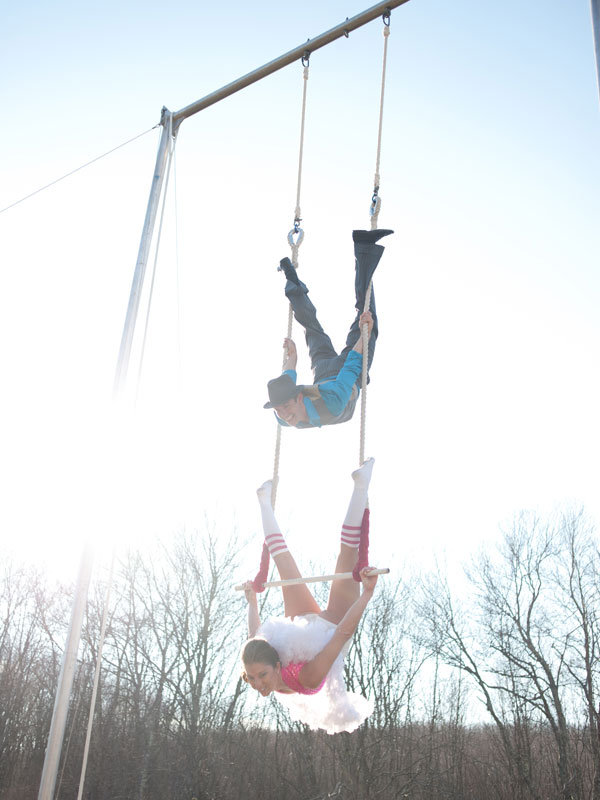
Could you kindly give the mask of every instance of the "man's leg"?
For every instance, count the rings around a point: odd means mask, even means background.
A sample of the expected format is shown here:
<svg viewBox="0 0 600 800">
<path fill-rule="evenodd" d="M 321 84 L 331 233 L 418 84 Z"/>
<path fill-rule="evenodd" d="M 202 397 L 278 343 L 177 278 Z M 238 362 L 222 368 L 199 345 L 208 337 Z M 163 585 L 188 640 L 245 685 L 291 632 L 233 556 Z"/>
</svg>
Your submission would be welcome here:
<svg viewBox="0 0 600 800">
<path fill-rule="evenodd" d="M 357 313 L 348 333 L 345 346 L 341 354 L 345 358 L 347 354 L 355 345 L 360 335 L 359 318 L 364 309 L 367 290 L 384 250 L 384 246 L 376 244 L 378 239 L 390 234 L 392 230 L 376 230 L 372 231 L 353 231 L 355 259 L 355 292 Z M 374 293 L 372 290 L 369 307 L 374 322 L 369 341 L 367 363 L 369 369 L 373 359 L 378 331 L 378 324 Z"/>
<path fill-rule="evenodd" d="M 275 517 L 271 501 L 272 481 L 268 480 L 257 491 L 261 512 L 265 541 L 278 570 L 281 580 L 296 578 L 302 577 L 294 559 L 288 549 Z M 296 584 L 282 587 L 284 603 L 284 612 L 286 617 L 309 613 L 320 613 L 320 608 L 306 584 Z"/>
<path fill-rule="evenodd" d="M 317 318 L 316 309 L 308 297 L 308 290 L 305 284 L 300 281 L 289 257 L 281 260 L 280 266 L 287 278 L 285 289 L 285 293 L 291 304 L 296 320 L 304 328 L 306 341 L 311 359 L 311 367 L 314 372 L 317 365 L 320 361 L 335 358 L 337 355 L 330 338 L 324 331 Z"/>
</svg>

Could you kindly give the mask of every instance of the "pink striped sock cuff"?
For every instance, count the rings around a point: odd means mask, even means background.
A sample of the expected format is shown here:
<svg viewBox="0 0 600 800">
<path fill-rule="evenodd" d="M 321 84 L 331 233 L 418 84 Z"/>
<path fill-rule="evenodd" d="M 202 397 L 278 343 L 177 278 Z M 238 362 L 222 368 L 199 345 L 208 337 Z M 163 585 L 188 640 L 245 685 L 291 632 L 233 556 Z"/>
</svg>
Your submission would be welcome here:
<svg viewBox="0 0 600 800">
<path fill-rule="evenodd" d="M 276 533 L 265 536 L 265 540 L 271 556 L 275 556 L 281 553 L 288 551 L 284 538 L 281 533 Z"/>
<path fill-rule="evenodd" d="M 361 530 L 361 526 L 352 526 L 344 524 L 341 531 L 341 543 L 352 548 L 358 548 L 360 543 Z"/>
</svg>

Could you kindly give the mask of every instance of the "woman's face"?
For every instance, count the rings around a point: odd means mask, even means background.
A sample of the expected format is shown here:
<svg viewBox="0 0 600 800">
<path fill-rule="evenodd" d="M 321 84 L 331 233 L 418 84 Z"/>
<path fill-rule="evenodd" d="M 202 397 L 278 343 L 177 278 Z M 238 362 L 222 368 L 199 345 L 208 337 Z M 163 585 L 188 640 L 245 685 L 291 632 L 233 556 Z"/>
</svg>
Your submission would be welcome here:
<svg viewBox="0 0 600 800">
<path fill-rule="evenodd" d="M 251 687 L 257 690 L 263 696 L 267 696 L 278 687 L 279 683 L 280 669 L 279 664 L 276 668 L 266 663 L 256 662 L 255 663 L 245 664 L 245 671 L 247 680 Z"/>
</svg>

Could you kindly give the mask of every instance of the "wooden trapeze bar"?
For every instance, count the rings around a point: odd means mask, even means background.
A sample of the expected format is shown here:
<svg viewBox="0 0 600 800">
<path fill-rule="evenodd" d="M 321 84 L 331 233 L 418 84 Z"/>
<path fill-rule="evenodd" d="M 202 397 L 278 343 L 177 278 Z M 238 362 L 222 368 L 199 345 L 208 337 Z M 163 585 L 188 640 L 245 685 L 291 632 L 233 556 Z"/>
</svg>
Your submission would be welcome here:
<svg viewBox="0 0 600 800">
<path fill-rule="evenodd" d="M 345 572 L 319 576 L 295 578 L 291 579 L 265 582 L 263 585 L 265 588 L 286 586 L 298 584 L 302 584 L 322 582 L 328 582 L 334 580 L 338 580 L 351 579 L 353 576 L 352 572 Z M 382 568 L 380 569 L 372 569 L 366 574 L 371 575 L 378 575 L 389 574 L 389 568 Z M 234 587 L 236 591 L 244 591 L 244 585 L 237 585 Z"/>
</svg>

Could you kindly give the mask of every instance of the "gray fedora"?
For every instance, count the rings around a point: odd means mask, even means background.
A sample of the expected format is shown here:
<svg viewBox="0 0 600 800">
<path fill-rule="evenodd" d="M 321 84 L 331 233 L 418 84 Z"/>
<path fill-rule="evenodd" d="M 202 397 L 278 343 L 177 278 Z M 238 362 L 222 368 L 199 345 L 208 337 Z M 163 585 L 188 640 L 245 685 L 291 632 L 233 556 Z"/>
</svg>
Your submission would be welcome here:
<svg viewBox="0 0 600 800">
<path fill-rule="evenodd" d="M 265 403 L 263 407 L 267 409 L 283 405 L 289 400 L 296 397 L 302 391 L 302 387 L 297 385 L 290 376 L 284 373 L 277 378 L 271 380 L 267 383 L 269 398 L 269 402 Z"/>
</svg>

